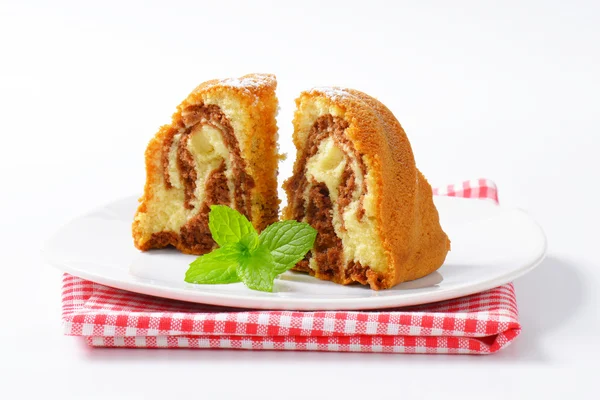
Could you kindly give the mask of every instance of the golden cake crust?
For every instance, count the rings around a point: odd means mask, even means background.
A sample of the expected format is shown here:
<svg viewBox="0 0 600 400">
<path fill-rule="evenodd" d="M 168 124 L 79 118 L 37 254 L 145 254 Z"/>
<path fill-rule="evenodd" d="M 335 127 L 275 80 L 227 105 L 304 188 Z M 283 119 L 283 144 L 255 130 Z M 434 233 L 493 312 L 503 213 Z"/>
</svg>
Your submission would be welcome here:
<svg viewBox="0 0 600 400">
<path fill-rule="evenodd" d="M 417 168 L 409 141 L 402 127 L 390 110 L 377 100 L 357 90 L 338 88 L 322 88 L 302 93 L 296 101 L 298 107 L 295 118 L 294 145 L 301 151 L 305 139 L 299 136 L 301 105 L 317 98 L 324 99 L 330 109 L 338 109 L 349 125 L 345 132 L 362 158 L 375 184 L 368 189 L 374 191 L 376 225 L 378 229 L 378 235 L 388 260 L 388 267 L 383 273 L 367 269 L 366 276 L 367 283 L 374 289 L 389 288 L 401 282 L 417 279 L 434 271 L 442 265 L 450 248 L 450 241 L 440 226 L 438 213 L 433 203 L 431 186 Z M 347 284 L 357 280 L 342 276 L 320 276 L 317 272 L 316 277 L 333 280 L 338 283 Z M 289 210 L 285 209 L 284 216 L 290 218 Z M 314 270 L 307 270 L 314 275 Z"/>
<path fill-rule="evenodd" d="M 245 161 L 246 171 L 253 181 L 251 190 L 251 221 L 257 230 L 261 230 L 278 219 L 279 201 L 277 194 L 278 139 L 277 127 L 275 117 L 278 107 L 275 91 L 277 83 L 274 74 L 249 74 L 239 78 L 207 81 L 197 86 L 177 108 L 173 115 L 171 124 L 162 126 L 149 143 L 145 152 L 146 183 L 132 226 L 132 234 L 135 246 L 142 251 L 172 245 L 184 253 L 199 254 L 206 252 L 183 242 L 180 232 L 169 230 L 150 232 L 140 221 L 144 214 L 149 213 L 149 206 L 161 190 L 173 190 L 165 188 L 165 166 L 162 161 L 165 150 L 165 143 L 185 128 L 185 110 L 198 105 L 235 103 L 236 109 L 222 109 L 224 114 L 243 112 L 245 117 L 241 126 L 246 133 L 237 137 L 242 159 Z"/>
</svg>

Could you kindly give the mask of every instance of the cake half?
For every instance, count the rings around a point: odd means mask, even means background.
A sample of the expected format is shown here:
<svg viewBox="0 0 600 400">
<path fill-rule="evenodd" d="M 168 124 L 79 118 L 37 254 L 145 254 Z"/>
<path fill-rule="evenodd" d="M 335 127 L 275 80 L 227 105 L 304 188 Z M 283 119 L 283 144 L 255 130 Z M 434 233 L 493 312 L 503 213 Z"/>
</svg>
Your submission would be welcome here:
<svg viewBox="0 0 600 400">
<path fill-rule="evenodd" d="M 433 202 L 432 189 L 416 166 L 409 141 L 403 129 L 392 113 L 379 101 L 357 90 L 334 88 L 318 88 L 301 94 L 296 101 L 297 107 L 293 121 L 294 131 L 293 138 L 297 153 L 292 177 L 284 182 L 288 203 L 283 212 L 284 218 L 307 222 L 318 231 L 314 247 L 294 268 L 300 271 L 305 271 L 318 278 L 345 284 L 356 282 L 378 289 L 389 288 L 401 282 L 417 279 L 434 271 L 442 265 L 450 248 L 449 239 L 440 226 L 438 213 Z"/>
<path fill-rule="evenodd" d="M 212 80 L 199 85 L 177 108 L 170 125 L 163 126 L 150 142 L 145 153 L 146 183 L 132 227 L 135 246 L 141 250 L 173 246 L 185 253 L 202 255 L 216 247 L 208 227 L 209 206 L 215 204 L 230 206 L 245 215 L 259 231 L 278 219 L 277 175 L 278 157 L 276 115 L 278 106 L 275 94 L 276 80 L 273 75 L 251 74 L 238 79 Z"/>
</svg>

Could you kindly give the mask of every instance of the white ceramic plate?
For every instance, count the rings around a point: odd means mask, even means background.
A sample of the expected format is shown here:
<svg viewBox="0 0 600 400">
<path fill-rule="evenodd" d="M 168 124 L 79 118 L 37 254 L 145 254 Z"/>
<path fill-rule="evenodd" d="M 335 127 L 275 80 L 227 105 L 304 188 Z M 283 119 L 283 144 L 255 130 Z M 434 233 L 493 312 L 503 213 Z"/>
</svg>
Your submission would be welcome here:
<svg viewBox="0 0 600 400">
<path fill-rule="evenodd" d="M 442 226 L 451 239 L 452 247 L 444 264 L 439 270 L 421 279 L 400 284 L 388 290 L 376 291 L 359 285 L 345 286 L 319 280 L 302 273 L 286 272 L 276 280 L 273 294 L 249 290 L 241 283 L 225 285 L 195 285 L 184 282 L 183 278 L 190 262 L 196 258 L 171 249 L 157 250 L 143 253 L 134 248 L 131 233 L 131 223 L 137 204 L 137 197 L 124 198 L 73 220 L 62 228 L 47 242 L 43 252 L 49 263 L 70 274 L 105 285 L 145 294 L 193 302 L 245 308 L 298 310 L 337 310 L 370 309 L 413 305 L 439 301 L 471 294 L 507 283 L 531 270 L 541 262 L 545 255 L 546 241 L 543 231 L 530 216 L 521 210 L 504 208 L 489 201 L 435 196 L 434 200 L 439 212 Z"/>
</svg>

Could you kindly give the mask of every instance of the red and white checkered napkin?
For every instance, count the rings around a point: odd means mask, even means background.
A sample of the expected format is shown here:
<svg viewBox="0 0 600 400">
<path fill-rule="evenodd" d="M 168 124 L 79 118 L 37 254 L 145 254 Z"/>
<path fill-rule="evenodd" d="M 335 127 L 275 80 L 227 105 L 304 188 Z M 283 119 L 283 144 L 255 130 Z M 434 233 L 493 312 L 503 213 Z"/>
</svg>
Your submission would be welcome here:
<svg viewBox="0 0 600 400">
<path fill-rule="evenodd" d="M 89 345 L 106 347 L 171 348 L 206 348 L 298 350 L 409 353 L 485 354 L 496 352 L 511 343 L 520 332 L 515 294 L 512 283 L 467 297 L 436 303 L 405 308 L 367 311 L 276 311 L 235 309 L 182 302 L 138 294 L 108 287 L 64 274 L 62 302 L 65 334 L 85 337 Z M 437 194 L 443 195 L 498 200 L 496 187 L 492 181 L 480 179 L 435 190 Z"/>
</svg>

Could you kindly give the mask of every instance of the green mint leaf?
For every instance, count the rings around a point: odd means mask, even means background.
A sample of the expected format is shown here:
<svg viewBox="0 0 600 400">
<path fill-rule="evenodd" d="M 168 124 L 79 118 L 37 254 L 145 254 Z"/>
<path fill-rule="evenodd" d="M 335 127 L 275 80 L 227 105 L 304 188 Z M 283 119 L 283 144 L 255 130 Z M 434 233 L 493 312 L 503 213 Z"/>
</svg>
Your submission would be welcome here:
<svg viewBox="0 0 600 400">
<path fill-rule="evenodd" d="M 215 205 L 210 207 L 209 220 L 209 228 L 213 238 L 220 247 L 212 252 L 199 257 L 191 264 L 185 275 L 185 281 L 190 283 L 207 284 L 218 284 L 242 282 L 251 289 L 269 292 L 273 291 L 274 279 L 279 275 L 294 266 L 313 246 L 318 232 L 308 224 L 292 220 L 277 222 L 267 227 L 259 236 L 251 224 L 245 216 L 227 206 Z"/>
<path fill-rule="evenodd" d="M 210 205 L 209 222 L 209 227 L 212 237 L 219 246 L 224 246 L 227 244 L 236 243 L 240 241 L 243 237 L 252 232 L 256 235 L 255 229 L 245 216 L 229 207 L 221 205 Z"/>
<path fill-rule="evenodd" d="M 259 239 L 260 247 L 265 246 L 269 250 L 273 260 L 275 276 L 280 274 L 291 268 L 304 257 L 307 252 L 313 247 L 317 232 L 315 229 L 308 224 L 292 220 L 287 220 L 274 223 L 269 226 L 260 234 Z"/>
<path fill-rule="evenodd" d="M 239 242 L 246 250 L 251 251 L 255 250 L 258 247 L 259 243 L 259 238 L 256 232 L 254 231 L 245 235 L 241 238 Z"/>
<path fill-rule="evenodd" d="M 268 292 L 272 292 L 274 280 L 279 273 L 276 272 L 273 267 L 273 258 L 268 248 L 264 246 L 259 246 L 253 251 L 243 255 L 240 259 L 237 271 L 238 275 L 241 279 L 250 289 Z"/>
<path fill-rule="evenodd" d="M 185 275 L 185 281 L 189 283 L 204 284 L 220 284 L 240 282 L 240 279 L 237 274 L 237 268 L 239 263 L 239 259 L 243 256 L 243 250 L 239 244 L 229 244 L 197 258 L 190 266 Z"/>
</svg>

